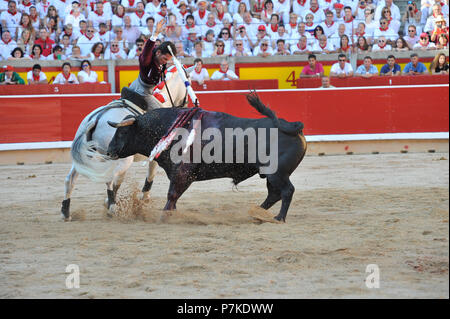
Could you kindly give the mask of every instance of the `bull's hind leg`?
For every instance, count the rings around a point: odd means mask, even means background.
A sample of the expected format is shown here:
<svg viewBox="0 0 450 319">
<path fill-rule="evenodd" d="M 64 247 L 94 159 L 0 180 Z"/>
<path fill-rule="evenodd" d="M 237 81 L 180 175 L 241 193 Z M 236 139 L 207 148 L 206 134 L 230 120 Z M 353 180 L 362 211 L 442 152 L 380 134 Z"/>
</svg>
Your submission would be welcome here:
<svg viewBox="0 0 450 319">
<path fill-rule="evenodd" d="M 145 201 L 149 200 L 150 198 L 150 192 L 153 182 L 153 180 L 156 174 L 157 162 L 155 161 L 151 161 L 148 166 L 148 171 L 143 188 L 142 189 L 142 195 L 141 199 Z"/>
<path fill-rule="evenodd" d="M 121 185 L 124 179 L 126 171 L 127 171 L 133 162 L 133 156 L 131 156 L 119 161 L 121 161 L 114 170 L 113 179 L 111 182 L 106 183 L 107 187 L 107 198 L 105 201 L 106 206 L 108 210 L 108 214 L 111 216 L 116 214 L 116 198 L 117 192 Z"/>
<path fill-rule="evenodd" d="M 261 208 L 266 209 L 266 210 L 270 208 L 281 199 L 281 194 L 279 190 L 271 184 L 271 183 L 268 178 L 267 181 L 267 183 L 268 195 L 266 199 L 260 206 Z"/>
<path fill-rule="evenodd" d="M 75 181 L 79 174 L 78 173 L 75 169 L 76 168 L 72 165 L 71 169 L 68 175 L 66 176 L 65 181 L 65 194 L 64 199 L 62 202 L 62 206 L 61 211 L 64 221 L 69 221 L 71 220 L 70 211 L 70 199 L 72 191 L 73 190 Z"/>
<path fill-rule="evenodd" d="M 285 222 L 286 217 L 295 189 L 293 185 L 290 181 L 288 176 L 282 176 L 275 174 L 267 177 L 269 183 L 279 192 L 281 197 L 282 203 L 280 211 L 278 215 L 274 217 L 276 220 Z M 270 190 L 269 195 L 270 197 Z"/>
</svg>

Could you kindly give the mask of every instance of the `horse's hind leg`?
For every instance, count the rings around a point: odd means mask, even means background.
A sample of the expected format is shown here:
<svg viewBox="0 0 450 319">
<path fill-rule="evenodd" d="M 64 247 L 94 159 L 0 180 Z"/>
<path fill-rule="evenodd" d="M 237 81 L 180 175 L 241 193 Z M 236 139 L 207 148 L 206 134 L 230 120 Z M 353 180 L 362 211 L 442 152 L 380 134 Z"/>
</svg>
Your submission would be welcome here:
<svg viewBox="0 0 450 319">
<path fill-rule="evenodd" d="M 71 220 L 70 211 L 70 200 L 72 189 L 73 191 L 75 181 L 79 174 L 78 173 L 75 169 L 73 164 L 69 173 L 66 177 L 65 180 L 65 194 L 63 202 L 62 200 L 62 205 L 61 212 L 65 221 L 69 221 Z"/>
<path fill-rule="evenodd" d="M 105 201 L 106 206 L 108 210 L 108 215 L 114 215 L 116 212 L 116 198 L 117 192 L 121 185 L 125 176 L 126 171 L 127 171 L 133 162 L 133 156 L 131 156 L 120 160 L 121 161 L 117 166 L 114 171 L 113 180 L 107 183 L 106 182 L 107 188 L 107 198 Z"/>
<path fill-rule="evenodd" d="M 153 180 L 156 174 L 157 162 L 155 161 L 150 161 L 148 167 L 148 171 L 143 188 L 142 189 L 142 194 L 141 199 L 145 201 L 150 199 L 150 192 L 153 182 Z"/>
</svg>

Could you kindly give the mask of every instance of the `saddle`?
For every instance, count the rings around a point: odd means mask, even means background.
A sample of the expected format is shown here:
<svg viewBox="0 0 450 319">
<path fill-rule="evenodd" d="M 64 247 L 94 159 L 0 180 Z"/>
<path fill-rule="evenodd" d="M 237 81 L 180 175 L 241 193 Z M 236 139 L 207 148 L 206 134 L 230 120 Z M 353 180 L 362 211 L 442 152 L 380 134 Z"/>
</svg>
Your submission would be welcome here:
<svg viewBox="0 0 450 319">
<path fill-rule="evenodd" d="M 121 91 L 121 99 L 127 100 L 131 102 L 137 106 L 145 112 L 146 111 L 147 111 L 148 106 L 146 101 L 144 97 L 132 90 L 127 87 L 123 87 Z"/>
</svg>

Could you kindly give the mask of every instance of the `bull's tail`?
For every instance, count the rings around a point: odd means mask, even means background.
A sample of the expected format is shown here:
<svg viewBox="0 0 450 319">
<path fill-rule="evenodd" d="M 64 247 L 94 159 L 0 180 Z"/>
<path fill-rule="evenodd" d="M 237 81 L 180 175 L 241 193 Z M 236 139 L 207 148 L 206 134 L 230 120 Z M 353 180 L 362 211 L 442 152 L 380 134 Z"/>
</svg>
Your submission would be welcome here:
<svg viewBox="0 0 450 319">
<path fill-rule="evenodd" d="M 250 105 L 256 109 L 260 113 L 271 119 L 276 127 L 286 134 L 295 136 L 301 134 L 304 126 L 302 122 L 288 122 L 282 119 L 278 119 L 276 115 L 271 109 L 264 105 L 256 93 L 256 91 L 251 91 L 251 93 L 246 95 L 246 97 Z"/>
<path fill-rule="evenodd" d="M 71 149 L 71 155 L 73 164 L 77 172 L 89 178 L 94 181 L 103 182 L 108 182 L 112 180 L 114 170 L 117 165 L 117 161 L 112 160 L 107 156 L 99 152 L 98 144 L 93 140 L 88 141 L 87 137 L 90 133 L 90 130 L 94 128 L 88 123 L 83 131 L 78 133 L 73 142 Z"/>
</svg>

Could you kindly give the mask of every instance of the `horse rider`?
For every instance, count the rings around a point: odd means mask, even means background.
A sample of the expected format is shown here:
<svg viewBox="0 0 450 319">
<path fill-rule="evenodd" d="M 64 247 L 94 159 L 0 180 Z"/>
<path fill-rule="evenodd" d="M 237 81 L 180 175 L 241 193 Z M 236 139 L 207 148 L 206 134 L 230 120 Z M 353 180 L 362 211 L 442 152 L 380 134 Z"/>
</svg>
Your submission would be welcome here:
<svg viewBox="0 0 450 319">
<path fill-rule="evenodd" d="M 139 74 L 136 80 L 134 80 L 130 86 L 130 89 L 143 96 L 147 103 L 148 107 L 153 108 L 154 102 L 151 98 L 153 89 L 163 78 L 165 70 L 167 66 L 166 64 L 172 59 L 172 55 L 168 49 L 169 45 L 174 55 L 176 55 L 176 50 L 175 46 L 172 42 L 168 41 L 163 42 L 155 48 L 155 42 L 165 25 L 165 19 L 162 19 L 157 23 L 155 31 L 150 38 L 146 42 L 142 52 L 139 58 Z"/>
</svg>

